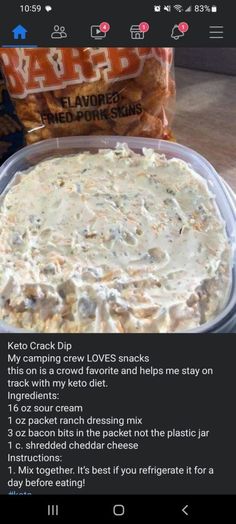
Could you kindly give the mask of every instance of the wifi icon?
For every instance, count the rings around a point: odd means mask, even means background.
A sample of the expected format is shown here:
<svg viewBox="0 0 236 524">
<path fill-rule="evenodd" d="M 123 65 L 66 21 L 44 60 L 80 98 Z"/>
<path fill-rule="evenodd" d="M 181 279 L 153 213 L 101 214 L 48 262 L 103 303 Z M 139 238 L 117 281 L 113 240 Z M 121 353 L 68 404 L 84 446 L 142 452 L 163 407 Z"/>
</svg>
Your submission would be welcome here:
<svg viewBox="0 0 236 524">
<path fill-rule="evenodd" d="M 178 4 L 179 5 L 175 5 L 173 6 L 176 11 L 180 13 L 183 11 L 183 6 Z"/>
</svg>

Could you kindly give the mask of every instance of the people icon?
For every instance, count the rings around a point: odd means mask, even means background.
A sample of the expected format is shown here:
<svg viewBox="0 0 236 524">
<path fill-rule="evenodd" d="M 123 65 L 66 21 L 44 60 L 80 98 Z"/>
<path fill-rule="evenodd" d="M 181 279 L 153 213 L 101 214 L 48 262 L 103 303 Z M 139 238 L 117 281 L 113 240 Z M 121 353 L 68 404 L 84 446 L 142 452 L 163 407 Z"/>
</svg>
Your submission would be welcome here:
<svg viewBox="0 0 236 524">
<path fill-rule="evenodd" d="M 65 31 L 65 27 L 63 26 L 59 27 L 59 25 L 55 25 L 51 34 L 51 38 L 54 39 L 60 39 L 67 38 L 67 33 Z"/>
</svg>

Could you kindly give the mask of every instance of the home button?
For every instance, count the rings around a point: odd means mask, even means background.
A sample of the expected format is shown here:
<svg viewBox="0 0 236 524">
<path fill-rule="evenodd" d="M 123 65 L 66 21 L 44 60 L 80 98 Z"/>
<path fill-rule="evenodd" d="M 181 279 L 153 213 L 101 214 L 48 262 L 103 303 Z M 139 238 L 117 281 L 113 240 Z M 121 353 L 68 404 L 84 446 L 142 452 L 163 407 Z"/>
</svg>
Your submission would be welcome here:
<svg viewBox="0 0 236 524">
<path fill-rule="evenodd" d="M 125 512 L 125 508 L 124 505 L 120 504 L 117 504 L 113 506 L 113 515 L 116 516 L 124 516 Z"/>
</svg>

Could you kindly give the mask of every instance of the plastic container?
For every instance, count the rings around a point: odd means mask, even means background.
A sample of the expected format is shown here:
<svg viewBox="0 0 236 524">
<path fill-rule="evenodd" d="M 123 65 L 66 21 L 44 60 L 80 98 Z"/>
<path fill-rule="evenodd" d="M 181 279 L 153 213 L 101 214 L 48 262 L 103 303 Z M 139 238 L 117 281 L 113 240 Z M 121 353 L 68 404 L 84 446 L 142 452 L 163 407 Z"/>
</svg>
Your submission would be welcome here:
<svg viewBox="0 0 236 524">
<path fill-rule="evenodd" d="M 9 183 L 14 181 L 14 177 L 17 172 L 24 171 L 30 168 L 43 160 L 57 156 L 77 153 L 85 150 L 95 152 L 99 149 L 106 148 L 114 148 L 117 143 L 127 143 L 130 148 L 136 152 L 142 152 L 142 147 L 152 148 L 157 152 L 161 154 L 165 154 L 167 158 L 177 157 L 189 163 L 193 169 L 207 181 L 210 190 L 215 196 L 220 213 L 226 224 L 226 231 L 233 248 L 234 263 L 232 270 L 232 283 L 231 292 L 227 304 L 221 313 L 213 320 L 197 328 L 187 332 L 192 333 L 223 333 L 236 331 L 236 212 L 236 196 L 207 160 L 193 150 L 181 145 L 161 140 L 147 139 L 140 138 L 95 136 L 88 137 L 84 136 L 82 137 L 73 137 L 61 138 L 43 141 L 24 148 L 16 153 L 5 162 L 0 170 L 0 195 L 8 190 Z M 0 321 L 0 332 L 25 332 L 25 330 L 15 328 Z"/>
</svg>

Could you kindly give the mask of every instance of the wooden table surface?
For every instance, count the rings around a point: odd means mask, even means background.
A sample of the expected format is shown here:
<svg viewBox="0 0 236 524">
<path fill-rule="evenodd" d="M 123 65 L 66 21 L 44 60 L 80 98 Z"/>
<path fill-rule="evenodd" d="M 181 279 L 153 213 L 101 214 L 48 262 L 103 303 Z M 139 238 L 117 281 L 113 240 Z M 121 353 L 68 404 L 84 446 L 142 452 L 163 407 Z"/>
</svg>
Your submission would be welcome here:
<svg viewBox="0 0 236 524">
<path fill-rule="evenodd" d="M 177 112 L 174 123 L 174 130 L 177 141 L 194 149 L 207 158 L 215 168 L 225 179 L 236 192 L 236 77 L 218 74 L 185 69 L 181 68 L 176 68 L 177 92 Z"/>
</svg>

